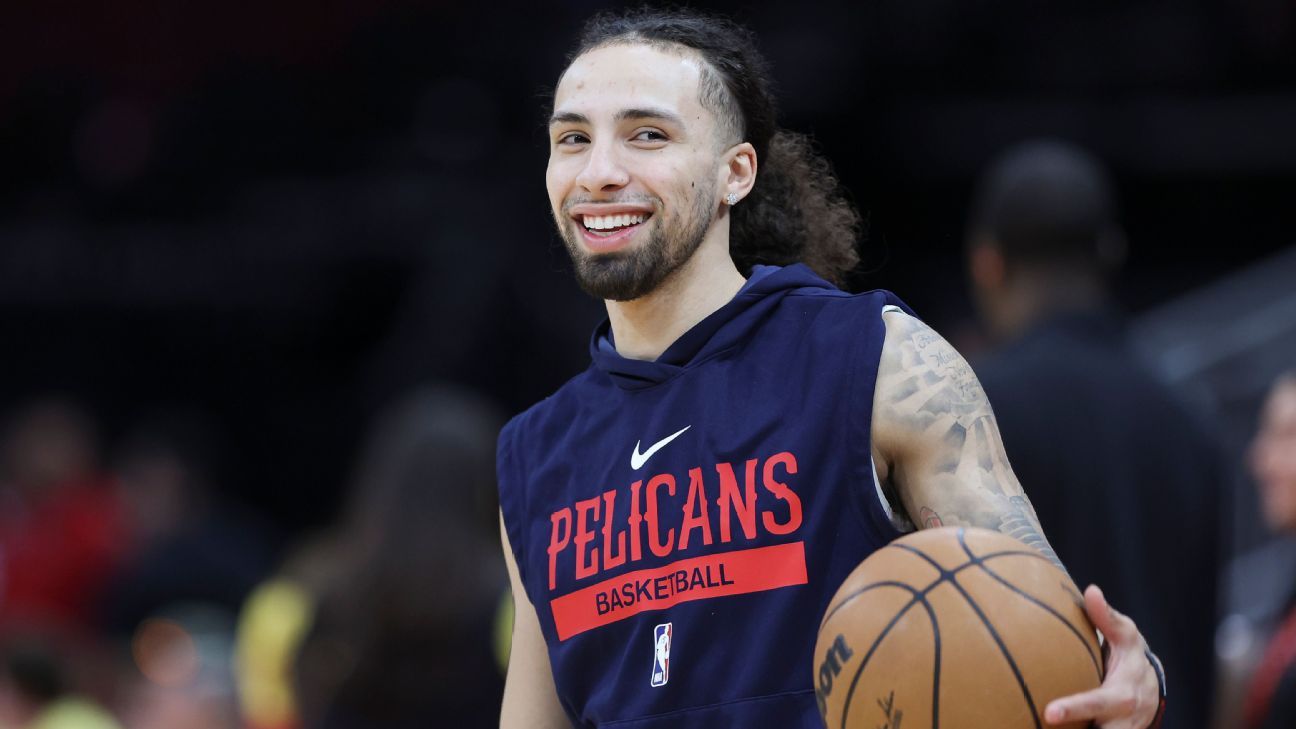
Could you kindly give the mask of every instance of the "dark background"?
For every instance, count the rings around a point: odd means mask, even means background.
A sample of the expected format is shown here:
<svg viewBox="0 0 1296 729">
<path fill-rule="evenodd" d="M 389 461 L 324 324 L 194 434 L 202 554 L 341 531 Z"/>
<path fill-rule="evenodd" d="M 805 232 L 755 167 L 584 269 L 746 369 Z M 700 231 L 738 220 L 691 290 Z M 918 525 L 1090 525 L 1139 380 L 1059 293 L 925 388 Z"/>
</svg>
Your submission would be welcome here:
<svg viewBox="0 0 1296 729">
<path fill-rule="evenodd" d="M 351 473 L 360 437 L 377 408 L 419 381 L 450 380 L 479 389 L 513 413 L 546 395 L 585 365 L 587 334 L 603 313 L 571 284 L 543 194 L 545 101 L 582 19 L 603 5 L 396 2 L 67 2 L 6 4 L 0 31 L 0 408 L 6 411 L 47 392 L 70 394 L 94 411 L 109 441 L 157 407 L 183 407 L 210 416 L 226 439 L 225 487 L 291 532 L 328 520 Z M 962 234 L 971 182 L 982 165 L 1005 146 L 1024 137 L 1055 134 L 1087 146 L 1112 165 L 1132 250 L 1118 285 L 1122 301 L 1137 313 L 1166 304 L 1296 243 L 1296 10 L 1289 0 L 989 2 L 883 0 L 863 3 L 715 3 L 758 31 L 780 87 L 784 126 L 812 134 L 869 220 L 863 266 L 852 288 L 891 288 L 957 343 L 977 343 L 963 271 Z"/>
</svg>

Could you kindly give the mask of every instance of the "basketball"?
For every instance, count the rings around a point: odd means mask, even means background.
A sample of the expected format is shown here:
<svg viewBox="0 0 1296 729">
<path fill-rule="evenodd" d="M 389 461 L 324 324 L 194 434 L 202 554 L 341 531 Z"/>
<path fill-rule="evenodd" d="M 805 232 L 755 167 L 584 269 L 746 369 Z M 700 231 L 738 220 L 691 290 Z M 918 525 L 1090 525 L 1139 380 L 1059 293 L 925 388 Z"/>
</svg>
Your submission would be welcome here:
<svg viewBox="0 0 1296 729">
<path fill-rule="evenodd" d="M 1037 729 L 1044 726 L 1043 713 L 1050 700 L 1098 687 L 1104 677 L 1099 642 L 1069 577 L 1036 550 L 1007 535 L 979 528 L 941 527 L 903 536 L 867 558 L 848 576 L 830 602 L 819 630 L 815 650 L 814 681 L 821 715 L 829 729 Z M 1064 725 L 1081 729 L 1087 721 Z"/>
</svg>

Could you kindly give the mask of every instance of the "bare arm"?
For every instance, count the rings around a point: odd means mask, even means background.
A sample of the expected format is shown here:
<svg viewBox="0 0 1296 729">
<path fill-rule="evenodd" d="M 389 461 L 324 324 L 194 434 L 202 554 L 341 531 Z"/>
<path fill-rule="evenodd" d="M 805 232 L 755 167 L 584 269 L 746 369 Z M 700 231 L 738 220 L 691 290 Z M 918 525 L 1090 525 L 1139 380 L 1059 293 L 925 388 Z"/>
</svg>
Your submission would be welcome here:
<svg viewBox="0 0 1296 729">
<path fill-rule="evenodd" d="M 922 527 L 945 525 L 977 526 L 1002 531 L 1038 549 L 1061 568 L 1061 564 L 1042 532 L 1035 512 L 1008 462 L 993 413 L 977 378 L 963 357 L 947 342 L 919 320 L 899 312 L 884 313 L 887 329 L 875 393 L 872 433 L 879 478 L 889 483 L 914 523 Z"/>
<path fill-rule="evenodd" d="M 501 538 L 515 605 L 515 617 L 500 720 L 500 729 L 570 729 L 570 724 L 558 700 L 546 646 L 535 609 L 523 588 L 501 513 Z"/>
<path fill-rule="evenodd" d="M 998 530 L 1033 546 L 1065 570 L 1045 538 L 1036 515 L 1007 460 L 992 409 L 974 373 L 961 355 L 932 329 L 905 313 L 884 313 L 887 330 L 875 389 L 872 429 L 874 456 L 879 478 L 889 485 L 915 523 L 925 527 L 944 525 L 975 526 Z M 1086 613 L 1107 639 L 1106 677 L 1099 688 L 1051 701 L 1044 714 L 1049 724 L 1094 719 L 1102 729 L 1141 729 L 1152 724 L 1159 714 L 1158 677 L 1148 657 L 1146 643 L 1133 621 L 1113 610 L 1097 588 L 1090 585 L 1083 596 Z"/>
</svg>

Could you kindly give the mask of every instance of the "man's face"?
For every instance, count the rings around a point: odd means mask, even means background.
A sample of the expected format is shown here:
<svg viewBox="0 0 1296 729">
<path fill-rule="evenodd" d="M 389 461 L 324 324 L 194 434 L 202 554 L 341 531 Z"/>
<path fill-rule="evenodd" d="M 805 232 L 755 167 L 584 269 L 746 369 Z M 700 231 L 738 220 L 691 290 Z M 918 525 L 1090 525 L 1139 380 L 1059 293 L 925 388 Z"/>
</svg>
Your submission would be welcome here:
<svg viewBox="0 0 1296 729">
<path fill-rule="evenodd" d="M 702 62 L 692 53 L 670 53 L 644 45 L 615 45 L 596 49 L 577 58 L 563 76 L 555 93 L 546 183 L 555 220 L 574 263 L 580 287 L 595 297 L 623 301 L 636 299 L 652 291 L 690 258 L 704 239 L 717 214 L 724 171 L 716 116 L 699 102 Z"/>
<path fill-rule="evenodd" d="M 1250 462 L 1252 472 L 1259 486 L 1263 513 L 1266 521 L 1273 530 L 1284 532 L 1296 532 L 1296 381 L 1289 380 L 1275 388 L 1268 399 L 1262 415 L 1260 429 L 1251 445 Z"/>
</svg>

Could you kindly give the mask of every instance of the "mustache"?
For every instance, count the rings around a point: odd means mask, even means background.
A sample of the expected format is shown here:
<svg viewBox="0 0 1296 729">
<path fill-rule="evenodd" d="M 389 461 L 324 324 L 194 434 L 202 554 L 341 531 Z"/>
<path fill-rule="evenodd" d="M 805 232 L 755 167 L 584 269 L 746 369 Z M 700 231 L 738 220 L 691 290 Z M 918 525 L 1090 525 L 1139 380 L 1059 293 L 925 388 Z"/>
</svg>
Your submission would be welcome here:
<svg viewBox="0 0 1296 729">
<path fill-rule="evenodd" d="M 651 206 L 655 209 L 660 209 L 661 199 L 654 196 L 642 194 L 630 194 L 611 198 L 599 196 L 583 195 L 566 199 L 563 203 L 562 212 L 569 215 L 571 208 L 578 205 L 590 203 L 607 204 L 646 204 Z"/>
</svg>

